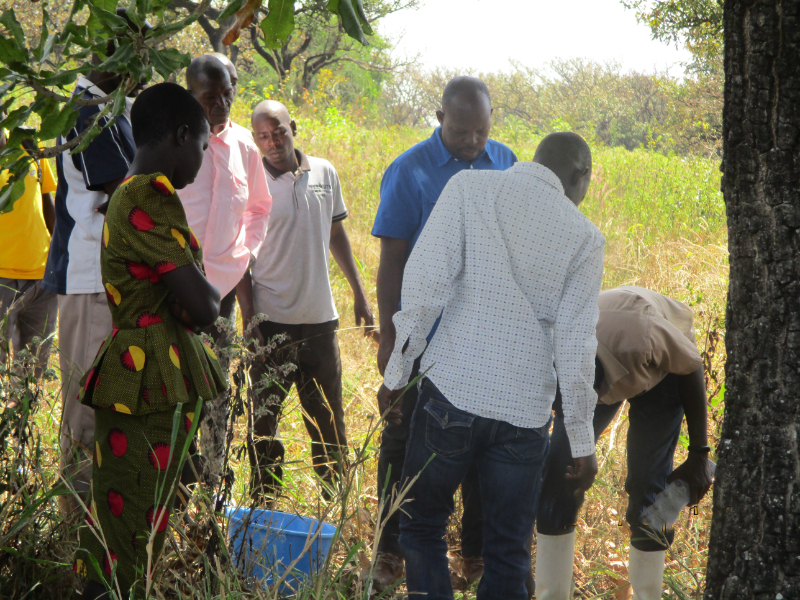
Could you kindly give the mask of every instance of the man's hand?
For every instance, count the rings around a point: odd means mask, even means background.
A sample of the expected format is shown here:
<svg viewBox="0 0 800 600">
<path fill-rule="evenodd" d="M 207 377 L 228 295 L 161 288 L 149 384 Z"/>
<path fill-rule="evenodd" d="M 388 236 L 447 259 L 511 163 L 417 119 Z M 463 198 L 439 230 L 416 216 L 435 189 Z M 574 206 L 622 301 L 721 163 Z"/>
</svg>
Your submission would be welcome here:
<svg viewBox="0 0 800 600">
<path fill-rule="evenodd" d="M 356 326 L 361 326 L 363 321 L 365 327 L 364 332 L 364 337 L 369 337 L 374 325 L 374 318 L 370 304 L 365 295 L 359 294 L 354 297 L 354 313 Z"/>
<path fill-rule="evenodd" d="M 575 495 L 579 496 L 591 487 L 598 471 L 598 466 L 596 456 L 594 453 L 589 456 L 574 458 L 574 466 L 567 467 L 567 473 L 564 477 L 575 485 Z"/>
<path fill-rule="evenodd" d="M 400 397 L 403 391 L 402 389 L 396 390 L 390 390 L 383 383 L 377 394 L 378 403 L 381 416 L 391 423 L 396 425 L 400 425 L 402 421 L 402 398 Z"/>
<path fill-rule="evenodd" d="M 690 499 L 689 506 L 694 506 L 703 498 L 710 488 L 712 481 L 712 477 L 709 460 L 707 455 L 703 453 L 696 453 L 690 452 L 686 461 L 676 468 L 667 478 L 667 484 L 677 479 L 682 479 L 688 484 L 690 491 Z"/>
</svg>

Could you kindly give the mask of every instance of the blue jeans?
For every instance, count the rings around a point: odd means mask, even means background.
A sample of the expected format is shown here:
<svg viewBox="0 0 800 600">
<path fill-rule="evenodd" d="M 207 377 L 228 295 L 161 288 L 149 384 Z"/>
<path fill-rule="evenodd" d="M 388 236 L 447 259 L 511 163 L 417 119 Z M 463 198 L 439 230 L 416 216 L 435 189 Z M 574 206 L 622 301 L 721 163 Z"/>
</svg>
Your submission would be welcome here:
<svg viewBox="0 0 800 600">
<path fill-rule="evenodd" d="M 426 600 L 451 600 L 453 596 L 447 557 L 446 529 L 448 520 L 454 509 L 454 493 L 473 465 L 477 466 L 483 509 L 483 557 L 486 566 L 477 591 L 478 600 L 528 600 L 525 583 L 530 567 L 530 552 L 528 543 L 536 512 L 538 486 L 549 445 L 549 423 L 538 429 L 519 428 L 502 421 L 476 416 L 453 406 L 429 380 L 424 379 L 412 422 L 403 475 L 403 481 L 420 474 L 409 495 L 413 500 L 404 504 L 401 519 L 400 545 L 406 560 L 407 586 L 409 593 L 424 593 Z"/>
<path fill-rule="evenodd" d="M 650 390 L 628 400 L 629 404 L 629 427 L 627 441 L 627 475 L 625 489 L 629 497 L 626 518 L 631 528 L 631 546 L 643 551 L 665 550 L 664 541 L 671 543 L 674 537 L 674 530 L 666 531 L 666 540 L 663 534 L 650 531 L 640 526 L 640 516 L 643 510 L 653 502 L 656 495 L 666 487 L 666 479 L 673 471 L 673 458 L 683 418 L 683 410 L 675 375 L 667 375 L 660 383 Z M 583 497 L 575 498 L 572 486 L 564 477 L 568 465 L 572 465 L 571 450 L 562 419 L 555 419 L 550 452 L 547 458 L 537 516 L 537 532 L 547 535 L 562 535 L 573 532 Z M 595 440 L 603 432 L 619 410 L 621 403 L 613 405 L 597 405 L 594 417 Z"/>
<path fill-rule="evenodd" d="M 378 465 L 378 484 L 379 494 L 383 494 L 385 488 L 387 500 L 380 518 L 385 524 L 379 544 L 379 551 L 399 555 L 403 554 L 399 546 L 400 524 L 400 510 L 388 515 L 392 491 L 399 488 L 405 460 L 411 422 L 418 395 L 418 389 L 415 385 L 402 396 L 402 420 L 401 424 L 386 423 L 382 432 Z M 474 465 L 461 484 L 463 509 L 461 536 L 461 549 L 463 557 L 480 557 L 482 548 L 482 509 L 477 471 Z M 414 380 L 419 374 L 420 358 L 415 361 L 410 378 Z"/>
</svg>

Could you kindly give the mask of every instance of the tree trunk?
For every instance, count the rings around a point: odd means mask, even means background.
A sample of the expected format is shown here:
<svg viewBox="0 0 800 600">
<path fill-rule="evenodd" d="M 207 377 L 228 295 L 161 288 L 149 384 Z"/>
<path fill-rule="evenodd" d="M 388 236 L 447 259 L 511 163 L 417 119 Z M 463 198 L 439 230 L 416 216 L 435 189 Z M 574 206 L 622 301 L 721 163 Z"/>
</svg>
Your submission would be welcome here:
<svg viewBox="0 0 800 600">
<path fill-rule="evenodd" d="M 728 221 L 730 257 L 730 282 L 727 312 L 726 404 L 715 487 L 705 600 L 786 599 L 800 598 L 800 462 L 798 439 L 800 424 L 800 0 L 726 0 L 724 7 L 725 62 L 723 189 Z"/>
</svg>

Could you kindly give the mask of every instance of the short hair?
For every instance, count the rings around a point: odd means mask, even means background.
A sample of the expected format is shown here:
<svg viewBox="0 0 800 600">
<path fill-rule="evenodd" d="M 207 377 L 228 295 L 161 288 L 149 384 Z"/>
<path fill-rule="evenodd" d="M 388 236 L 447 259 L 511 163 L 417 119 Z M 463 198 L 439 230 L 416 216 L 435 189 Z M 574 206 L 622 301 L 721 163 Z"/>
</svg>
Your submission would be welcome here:
<svg viewBox="0 0 800 600">
<path fill-rule="evenodd" d="M 476 99 L 479 95 L 483 95 L 491 106 L 491 95 L 488 87 L 483 81 L 478 78 L 470 76 L 458 76 L 449 81 L 445 87 L 442 98 L 442 108 L 456 97 L 461 97 L 471 100 Z"/>
<path fill-rule="evenodd" d="M 205 111 L 189 91 L 175 83 L 166 82 L 157 84 L 142 91 L 135 100 L 131 112 L 131 123 L 134 140 L 138 148 L 157 143 L 176 131 L 181 125 L 187 125 L 191 136 L 199 135 L 208 126 Z"/>
<path fill-rule="evenodd" d="M 219 52 L 214 52 L 207 54 L 216 58 L 223 63 L 228 71 L 230 76 L 233 77 L 235 76 L 238 81 L 238 73 L 235 65 L 228 56 L 223 53 Z M 233 81 L 230 82 L 233 83 Z"/>
<path fill-rule="evenodd" d="M 187 88 L 192 89 L 192 85 L 197 79 L 201 75 L 212 78 L 224 75 L 229 78 L 230 76 L 227 66 L 218 58 L 211 54 L 207 54 L 196 57 L 192 60 L 185 73 Z"/>
<path fill-rule="evenodd" d="M 558 173 L 561 169 L 588 168 L 592 167 L 592 158 L 591 151 L 586 141 L 579 135 L 573 132 L 557 132 L 547 135 L 537 147 L 533 161 L 539 163 Z"/>
<path fill-rule="evenodd" d="M 273 118 L 281 122 L 284 120 L 288 123 L 292 120 L 291 116 L 285 105 L 277 101 L 269 100 L 264 100 L 255 107 L 251 115 L 251 124 L 262 117 Z"/>
</svg>

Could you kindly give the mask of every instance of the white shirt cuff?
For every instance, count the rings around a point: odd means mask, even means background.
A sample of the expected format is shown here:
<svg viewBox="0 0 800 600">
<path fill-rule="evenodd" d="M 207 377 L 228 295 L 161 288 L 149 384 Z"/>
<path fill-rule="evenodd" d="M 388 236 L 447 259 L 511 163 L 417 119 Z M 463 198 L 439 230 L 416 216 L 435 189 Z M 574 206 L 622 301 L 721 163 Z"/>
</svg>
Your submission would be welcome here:
<svg viewBox="0 0 800 600">
<path fill-rule="evenodd" d="M 573 458 L 584 457 L 595 453 L 594 431 L 592 422 L 587 422 L 583 423 L 573 423 L 565 426 L 570 443 L 572 455 Z"/>
</svg>

